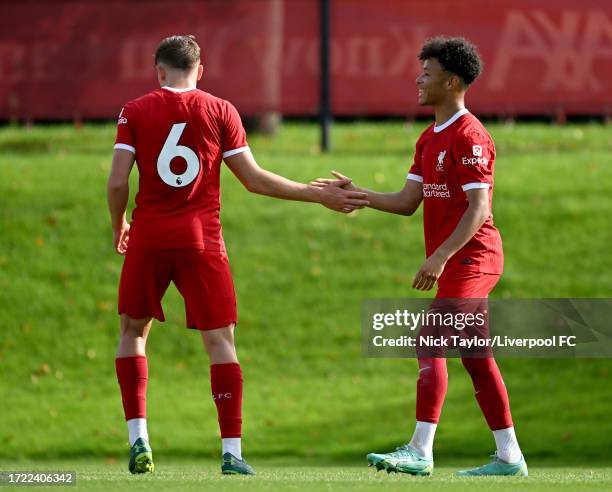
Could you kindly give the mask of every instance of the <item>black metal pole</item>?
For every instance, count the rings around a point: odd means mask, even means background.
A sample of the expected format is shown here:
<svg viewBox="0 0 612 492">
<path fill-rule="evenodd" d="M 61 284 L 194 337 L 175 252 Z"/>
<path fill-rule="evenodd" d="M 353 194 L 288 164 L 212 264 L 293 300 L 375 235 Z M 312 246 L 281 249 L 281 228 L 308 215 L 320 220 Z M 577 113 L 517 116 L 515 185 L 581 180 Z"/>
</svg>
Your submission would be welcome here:
<svg viewBox="0 0 612 492">
<path fill-rule="evenodd" d="M 332 117 L 331 112 L 330 83 L 330 6 L 331 0 L 320 0 L 320 98 L 319 116 L 321 132 L 321 148 L 322 152 L 326 152 L 330 150 L 330 130 Z"/>
</svg>

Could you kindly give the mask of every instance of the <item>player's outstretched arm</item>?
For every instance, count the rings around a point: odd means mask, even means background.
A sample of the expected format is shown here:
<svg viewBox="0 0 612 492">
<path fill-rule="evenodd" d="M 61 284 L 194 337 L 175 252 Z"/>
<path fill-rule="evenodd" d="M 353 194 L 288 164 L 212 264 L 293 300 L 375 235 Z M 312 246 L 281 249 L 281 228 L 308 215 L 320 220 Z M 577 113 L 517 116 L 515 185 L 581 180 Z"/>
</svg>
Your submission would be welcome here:
<svg viewBox="0 0 612 492">
<path fill-rule="evenodd" d="M 323 178 L 319 178 L 310 184 L 319 188 L 323 188 L 340 179 L 348 183 L 343 185 L 344 189 L 366 193 L 370 208 L 396 214 L 410 216 L 417 210 L 423 198 L 422 184 L 412 180 L 407 180 L 403 189 L 397 192 L 378 192 L 357 186 L 353 184 L 351 179 L 335 171 L 331 172 L 338 180 L 334 180 Z"/>
<path fill-rule="evenodd" d="M 347 179 L 330 181 L 329 186 L 321 187 L 296 182 L 261 168 L 255 160 L 251 152 L 247 151 L 224 159 L 229 168 L 249 191 L 259 194 L 282 199 L 319 203 L 330 209 L 344 213 L 348 213 L 356 209 L 363 208 L 369 204 L 366 193 L 342 188 L 351 182 Z"/>
<path fill-rule="evenodd" d="M 121 149 L 114 149 L 112 165 L 108 180 L 107 193 L 108 204 L 111 220 L 113 235 L 113 243 L 116 251 L 120 254 L 125 254 L 129 237 L 129 225 L 126 219 L 126 213 L 129 196 L 129 176 L 135 159 L 133 153 L 129 151 Z"/>
</svg>

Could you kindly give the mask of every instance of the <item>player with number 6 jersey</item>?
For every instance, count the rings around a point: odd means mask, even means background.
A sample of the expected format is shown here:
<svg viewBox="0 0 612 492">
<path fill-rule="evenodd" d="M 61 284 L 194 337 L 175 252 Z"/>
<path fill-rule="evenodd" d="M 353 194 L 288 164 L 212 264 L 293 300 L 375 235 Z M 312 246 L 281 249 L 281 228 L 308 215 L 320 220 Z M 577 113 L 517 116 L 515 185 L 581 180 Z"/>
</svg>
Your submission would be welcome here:
<svg viewBox="0 0 612 492">
<path fill-rule="evenodd" d="M 220 171 L 222 159 L 247 151 L 246 134 L 237 111 L 231 103 L 195 88 L 179 89 L 165 86 L 125 105 L 119 117 L 115 148 L 135 151 L 139 175 L 139 186 L 130 232 L 130 247 L 154 249 L 193 248 L 219 252 L 224 250 L 219 217 L 220 207 Z"/>
<path fill-rule="evenodd" d="M 349 180 L 339 180 L 324 190 L 312 185 L 294 182 L 260 168 L 249 149 L 239 114 L 231 103 L 195 88 L 203 73 L 198 45 L 192 36 L 173 36 L 162 40 L 155 54 L 155 67 L 160 88 L 125 104 L 119 116 L 113 161 L 108 183 L 108 199 L 115 251 L 125 256 L 120 282 L 118 310 L 121 317 L 121 334 L 115 362 L 131 447 L 128 469 L 133 473 L 153 472 L 154 467 L 146 420 L 146 396 L 148 364 L 144 349 L 153 318 L 164 321 L 161 299 L 172 281 L 184 298 L 188 328 L 199 329 L 211 363 L 210 370 L 212 396 L 217 409 L 222 445 L 222 473 L 249 475 L 256 473 L 242 457 L 241 440 L 243 379 L 234 344 L 234 328 L 237 321 L 236 298 L 220 224 L 220 167 L 223 160 L 249 191 L 282 199 L 319 203 L 330 209 L 346 213 L 367 205 L 366 193 L 342 189 Z M 126 219 L 129 190 L 129 177 L 135 161 L 138 167 L 139 185 L 131 224 Z"/>
</svg>

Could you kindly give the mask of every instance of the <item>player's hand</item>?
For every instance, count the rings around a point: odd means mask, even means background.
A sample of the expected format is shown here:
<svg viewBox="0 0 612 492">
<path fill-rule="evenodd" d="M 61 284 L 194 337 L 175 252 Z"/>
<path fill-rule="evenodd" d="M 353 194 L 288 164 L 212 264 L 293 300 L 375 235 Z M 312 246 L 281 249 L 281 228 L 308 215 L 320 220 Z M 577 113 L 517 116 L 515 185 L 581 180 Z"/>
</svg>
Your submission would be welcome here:
<svg viewBox="0 0 612 492">
<path fill-rule="evenodd" d="M 113 231 L 113 242 L 116 252 L 121 255 L 125 255 L 127 248 L 129 237 L 130 225 L 125 220 L 121 225 L 119 229 Z"/>
<path fill-rule="evenodd" d="M 412 285 L 412 287 L 418 290 L 427 291 L 431 290 L 442 273 L 444 269 L 447 260 L 435 253 L 434 253 L 425 261 L 415 276 Z"/>
<path fill-rule="evenodd" d="M 336 183 L 339 181 L 341 182 L 340 186 L 345 190 L 354 191 L 359 191 L 358 187 L 357 187 L 352 183 L 352 179 L 336 171 L 331 171 L 332 175 L 333 175 L 338 179 L 318 178 L 310 183 L 313 186 L 317 187 L 322 188 L 332 183 Z"/>
<path fill-rule="evenodd" d="M 313 184 L 319 191 L 319 200 L 322 205 L 333 210 L 344 213 L 349 213 L 354 210 L 363 208 L 369 205 L 368 196 L 366 193 L 344 189 L 348 181 L 341 179 L 332 180 L 328 183 L 317 186 Z"/>
</svg>

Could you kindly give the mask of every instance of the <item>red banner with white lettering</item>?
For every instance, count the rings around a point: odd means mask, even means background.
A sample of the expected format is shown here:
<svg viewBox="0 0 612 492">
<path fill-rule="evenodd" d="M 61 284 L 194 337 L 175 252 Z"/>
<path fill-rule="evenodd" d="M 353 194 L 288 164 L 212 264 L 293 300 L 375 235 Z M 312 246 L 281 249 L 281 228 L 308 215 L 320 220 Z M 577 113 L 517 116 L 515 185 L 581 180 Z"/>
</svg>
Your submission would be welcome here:
<svg viewBox="0 0 612 492">
<path fill-rule="evenodd" d="M 205 73 L 199 87 L 234 102 L 241 113 L 251 115 L 274 109 L 288 115 L 313 115 L 318 109 L 318 2 L 313 0 L 103 1 L 26 1 L 4 2 L 0 10 L 0 119 L 25 119 L 108 118 L 116 116 L 125 101 L 157 88 L 152 56 L 160 39 L 171 34 L 194 34 L 202 48 Z M 414 115 L 423 111 L 416 103 L 415 79 L 419 71 L 417 55 L 425 38 L 441 34 L 465 36 L 479 47 L 485 63 L 485 72 L 468 93 L 467 106 L 479 114 L 612 114 L 612 3 L 608 0 L 533 0 L 409 0 L 332 0 L 332 107 L 335 115 Z"/>
</svg>

